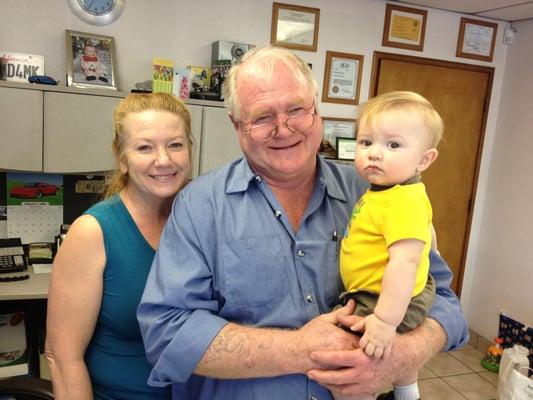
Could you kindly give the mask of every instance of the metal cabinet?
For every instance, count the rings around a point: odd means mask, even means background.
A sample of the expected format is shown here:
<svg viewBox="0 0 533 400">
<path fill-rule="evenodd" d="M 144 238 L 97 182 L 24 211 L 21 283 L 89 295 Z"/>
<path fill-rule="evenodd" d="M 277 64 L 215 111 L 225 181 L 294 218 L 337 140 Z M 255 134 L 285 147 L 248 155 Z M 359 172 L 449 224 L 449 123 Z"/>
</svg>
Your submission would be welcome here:
<svg viewBox="0 0 533 400">
<path fill-rule="evenodd" d="M 199 173 L 202 174 L 219 167 L 233 160 L 242 156 L 242 152 L 240 148 L 237 133 L 234 129 L 228 116 L 226 108 L 218 107 L 211 107 L 203 106 L 201 147 L 200 152 L 200 169 Z"/>
<path fill-rule="evenodd" d="M 1 119 L 0 169 L 36 172 L 71 173 L 83 173 L 109 170 L 114 168 L 114 160 L 110 149 L 113 136 L 113 128 L 112 124 L 114 108 L 123 95 L 117 92 L 112 95 L 91 92 L 87 93 L 76 89 L 12 83 L 1 83 L 0 88 L 0 121 Z"/>
<path fill-rule="evenodd" d="M 42 138 L 43 116 L 43 97 L 42 92 L 15 88 L 0 87 L 0 168 L 10 170 L 42 171 Z"/>
</svg>

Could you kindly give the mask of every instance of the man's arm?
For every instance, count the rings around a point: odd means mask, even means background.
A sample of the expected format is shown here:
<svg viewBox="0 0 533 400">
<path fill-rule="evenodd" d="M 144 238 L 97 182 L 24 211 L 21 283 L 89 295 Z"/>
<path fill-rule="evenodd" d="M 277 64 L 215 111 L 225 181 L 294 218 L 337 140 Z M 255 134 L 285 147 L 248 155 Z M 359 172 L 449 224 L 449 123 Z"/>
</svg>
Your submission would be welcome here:
<svg viewBox="0 0 533 400">
<path fill-rule="evenodd" d="M 313 360 L 322 363 L 325 369 L 319 370 L 311 370 L 307 373 L 308 377 L 317 381 L 333 391 L 346 395 L 351 395 L 376 392 L 384 386 L 409 372 L 417 371 L 423 365 L 442 348 L 446 341 L 446 335 L 441 326 L 434 320 L 427 318 L 423 324 L 411 332 L 397 336 L 393 343 L 391 355 L 387 360 L 370 358 L 360 349 L 350 351 L 316 352 L 311 355 Z M 346 326 L 354 322 L 355 316 L 348 316 L 343 318 L 339 316 L 339 320 Z"/>
<path fill-rule="evenodd" d="M 298 373 L 304 373 L 311 368 L 315 368 L 319 366 L 311 361 L 310 355 L 313 350 L 320 349 L 352 349 L 356 347 L 357 341 L 355 336 L 337 327 L 341 317 L 353 314 L 354 302 L 350 304 L 339 310 L 315 318 L 299 329 L 295 330 L 269 329 L 247 327 L 231 323 L 227 324 L 212 341 L 195 370 L 195 374 L 224 379 L 267 377 Z"/>
<path fill-rule="evenodd" d="M 463 346 L 468 340 L 467 324 L 461 311 L 460 304 L 456 296 L 450 288 L 452 273 L 442 258 L 436 252 L 430 251 L 430 272 L 436 282 L 436 296 L 428 317 L 423 324 L 411 332 L 397 336 L 392 348 L 391 357 L 386 360 L 376 360 L 368 358 L 361 350 L 334 352 L 316 352 L 311 355 L 313 360 L 322 363 L 324 369 L 309 371 L 308 376 L 329 387 L 344 394 L 353 394 L 373 392 L 396 379 L 399 374 L 420 369 L 433 355 L 442 350 L 448 351 Z M 341 318 L 343 325 L 353 324 L 356 317 Z"/>
</svg>

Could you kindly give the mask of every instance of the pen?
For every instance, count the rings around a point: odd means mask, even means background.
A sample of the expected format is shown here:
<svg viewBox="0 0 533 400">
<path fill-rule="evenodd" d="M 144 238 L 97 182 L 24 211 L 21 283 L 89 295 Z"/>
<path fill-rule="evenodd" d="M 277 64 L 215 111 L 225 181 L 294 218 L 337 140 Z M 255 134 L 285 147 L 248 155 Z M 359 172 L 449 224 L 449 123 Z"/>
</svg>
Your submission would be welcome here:
<svg viewBox="0 0 533 400">
<path fill-rule="evenodd" d="M 338 241 L 338 235 L 336 230 L 334 230 L 332 234 L 332 241 Z"/>
</svg>

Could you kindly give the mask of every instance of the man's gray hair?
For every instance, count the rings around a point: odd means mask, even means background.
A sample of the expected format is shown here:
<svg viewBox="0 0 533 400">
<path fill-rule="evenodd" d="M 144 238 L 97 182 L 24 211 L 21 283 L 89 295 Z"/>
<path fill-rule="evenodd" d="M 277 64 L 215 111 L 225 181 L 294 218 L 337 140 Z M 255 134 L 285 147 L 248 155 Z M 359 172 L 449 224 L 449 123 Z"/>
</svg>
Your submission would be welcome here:
<svg viewBox="0 0 533 400">
<path fill-rule="evenodd" d="M 311 95 L 316 99 L 318 92 L 318 86 L 316 81 L 308 64 L 298 56 L 286 49 L 270 45 L 262 48 L 254 48 L 248 51 L 243 57 L 240 63 L 233 66 L 230 70 L 224 82 L 224 87 L 225 105 L 237 121 L 240 117 L 241 111 L 239 101 L 237 94 L 237 82 L 239 71 L 243 68 L 247 68 L 256 67 L 265 77 L 275 79 L 274 74 L 275 64 L 282 63 L 286 65 L 296 81 L 309 90 Z"/>
</svg>

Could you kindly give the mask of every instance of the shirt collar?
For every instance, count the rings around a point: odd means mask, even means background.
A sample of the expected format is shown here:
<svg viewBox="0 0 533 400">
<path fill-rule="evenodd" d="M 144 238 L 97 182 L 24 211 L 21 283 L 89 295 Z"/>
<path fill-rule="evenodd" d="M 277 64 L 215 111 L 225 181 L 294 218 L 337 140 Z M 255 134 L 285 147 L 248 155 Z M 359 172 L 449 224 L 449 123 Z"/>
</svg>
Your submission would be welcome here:
<svg viewBox="0 0 533 400">
<path fill-rule="evenodd" d="M 229 175 L 228 182 L 226 186 L 226 194 L 242 192 L 246 191 L 249 187 L 252 180 L 261 181 L 261 177 L 252 171 L 246 159 L 244 157 L 235 162 Z M 326 187 L 326 193 L 331 197 L 343 201 L 347 201 L 345 195 L 331 170 L 322 157 L 317 156 L 318 173 L 317 184 Z"/>
</svg>

